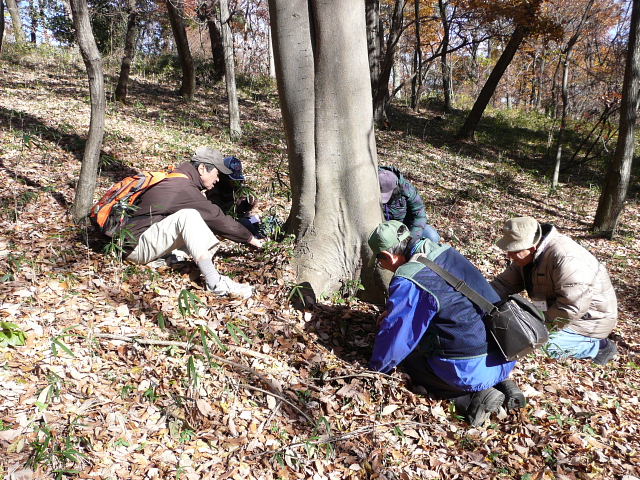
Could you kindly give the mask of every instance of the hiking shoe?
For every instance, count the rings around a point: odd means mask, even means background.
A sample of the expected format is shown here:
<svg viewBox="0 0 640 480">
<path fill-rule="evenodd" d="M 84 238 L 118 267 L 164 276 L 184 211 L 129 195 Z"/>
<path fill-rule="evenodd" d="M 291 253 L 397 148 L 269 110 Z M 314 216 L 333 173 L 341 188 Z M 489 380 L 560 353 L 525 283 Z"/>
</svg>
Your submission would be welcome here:
<svg viewBox="0 0 640 480">
<path fill-rule="evenodd" d="M 476 427 L 481 426 L 489 418 L 491 413 L 497 412 L 505 399 L 505 395 L 494 387 L 473 393 L 470 404 L 467 410 L 467 419 L 471 426 Z"/>
<path fill-rule="evenodd" d="M 238 297 L 236 298 L 249 299 L 253 294 L 253 288 L 249 285 L 236 282 L 226 276 L 220 276 L 220 279 L 214 288 L 207 287 L 210 291 L 217 295 L 221 296 Z"/>
<path fill-rule="evenodd" d="M 511 379 L 507 379 L 495 385 L 494 387 L 505 395 L 504 407 L 507 411 L 521 408 L 525 406 L 527 402 L 525 397 L 515 382 Z"/>
<path fill-rule="evenodd" d="M 617 355 L 618 351 L 617 346 L 614 341 L 608 339 L 604 339 L 604 346 L 602 346 L 602 340 L 598 353 L 594 359 L 593 357 L 593 362 L 600 365 L 605 365 L 610 361 Z"/>
</svg>

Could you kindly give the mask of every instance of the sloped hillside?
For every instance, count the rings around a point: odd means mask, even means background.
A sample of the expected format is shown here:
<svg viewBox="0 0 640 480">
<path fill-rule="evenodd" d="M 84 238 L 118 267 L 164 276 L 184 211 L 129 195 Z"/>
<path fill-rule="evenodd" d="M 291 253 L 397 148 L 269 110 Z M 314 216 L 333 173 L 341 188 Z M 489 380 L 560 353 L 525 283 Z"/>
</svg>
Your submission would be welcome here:
<svg viewBox="0 0 640 480">
<path fill-rule="evenodd" d="M 620 297 L 620 322 L 614 333 L 621 355 L 605 368 L 580 360 L 552 361 L 541 351 L 519 363 L 514 376 L 531 402 L 518 415 L 504 414 L 483 428 L 469 428 L 446 403 L 410 393 L 401 374 L 381 375 L 366 370 L 379 309 L 353 299 L 353 284 L 332 295 L 314 311 L 303 314 L 288 308 L 290 239 L 259 252 L 226 242 L 216 261 L 220 270 L 257 287 L 257 297 L 244 302 L 219 299 L 204 291 L 193 263 L 155 269 L 127 264 L 104 252 L 114 250 L 89 229 L 73 225 L 68 216 L 89 118 L 88 90 L 82 69 L 72 59 L 27 57 L 18 64 L 0 59 L 0 232 L 0 322 L 5 322 L 5 337 L 25 338 L 25 346 L 0 346 L 0 478 L 200 479 L 411 479 L 415 478 L 630 479 L 638 477 L 639 426 L 640 253 L 638 201 L 629 201 L 618 238 L 610 241 L 590 237 L 588 230 L 596 204 L 598 178 L 576 177 L 552 194 L 523 143 L 504 148 L 491 144 L 457 144 L 449 140 L 456 117 L 443 118 L 429 111 L 410 118 L 401 111 L 390 131 L 377 132 L 379 163 L 397 165 L 421 189 L 433 223 L 447 241 L 469 256 L 490 277 L 502 269 L 506 260 L 494 246 L 500 222 L 514 214 L 531 214 L 573 236 L 607 264 Z M 224 89 L 200 90 L 193 103 L 183 103 L 174 93 L 175 86 L 135 77 L 128 106 L 109 102 L 99 192 L 134 169 L 154 169 L 181 162 L 198 145 L 211 145 L 243 159 L 250 184 L 261 197 L 260 212 L 285 218 L 288 207 L 286 151 L 274 86 L 240 83 L 244 139 L 233 145 L 226 136 Z"/>
</svg>

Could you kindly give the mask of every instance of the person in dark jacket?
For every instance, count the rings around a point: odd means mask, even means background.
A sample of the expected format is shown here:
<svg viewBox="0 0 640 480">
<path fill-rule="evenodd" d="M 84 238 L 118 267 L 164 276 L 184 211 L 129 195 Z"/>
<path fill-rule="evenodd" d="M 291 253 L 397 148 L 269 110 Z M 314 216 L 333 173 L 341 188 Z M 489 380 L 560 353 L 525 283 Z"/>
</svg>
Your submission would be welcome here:
<svg viewBox="0 0 640 480">
<path fill-rule="evenodd" d="M 230 174 L 231 170 L 225 165 L 223 155 L 218 151 L 208 147 L 199 147 L 190 161 L 180 165 L 174 172 L 185 174 L 186 178 L 179 177 L 166 179 L 150 188 L 141 195 L 136 204 L 136 210 L 126 223 L 127 237 L 126 245 L 130 251 L 126 259 L 143 265 L 170 254 L 174 249 L 185 248 L 195 261 L 204 277 L 208 289 L 221 296 L 237 296 L 248 299 L 252 294 L 252 286 L 238 283 L 225 276 L 219 274 L 212 261 L 219 242 L 217 236 L 221 236 L 230 240 L 262 248 L 263 242 L 255 237 L 245 227 L 223 212 L 218 206 L 212 203 L 202 194 L 202 190 L 210 190 L 217 183 L 220 173 Z"/>
<path fill-rule="evenodd" d="M 230 156 L 223 159 L 225 166 L 232 172 L 228 174 L 221 173 L 218 181 L 213 188 L 206 192 L 206 197 L 212 202 L 220 207 L 224 213 L 234 216 L 238 222 L 245 226 L 252 234 L 258 238 L 263 238 L 259 230 L 260 224 L 260 219 L 258 215 L 252 213 L 256 204 L 256 198 L 252 195 L 246 193 L 243 188 L 245 179 L 243 171 L 242 163 L 236 156 Z"/>
<path fill-rule="evenodd" d="M 409 182 L 400 172 L 397 168 L 389 166 L 382 166 L 378 169 L 383 215 L 385 220 L 395 220 L 399 221 L 407 226 L 413 238 L 417 240 L 424 238 L 428 238 L 436 243 L 440 241 L 440 236 L 435 229 L 429 222 L 423 200 L 414 185 Z"/>
<path fill-rule="evenodd" d="M 380 224 L 369 237 L 368 242 L 380 267 L 395 272 L 389 287 L 389 298 L 375 342 L 369 367 L 382 372 L 387 372 L 400 365 L 409 375 L 414 386 L 424 389 L 434 397 L 453 399 L 457 408 L 465 411 L 469 422 L 474 426 L 482 425 L 503 403 L 507 409 L 520 408 L 527 402 L 515 383 L 508 378 L 515 365 L 514 361 L 507 361 L 490 338 L 485 326 L 480 309 L 427 266 L 419 261 L 420 255 L 428 258 L 461 279 L 490 301 L 498 301 L 499 297 L 477 268 L 455 249 L 445 244 L 440 245 L 428 239 L 413 240 L 406 226 L 398 221 L 387 221 Z"/>
</svg>

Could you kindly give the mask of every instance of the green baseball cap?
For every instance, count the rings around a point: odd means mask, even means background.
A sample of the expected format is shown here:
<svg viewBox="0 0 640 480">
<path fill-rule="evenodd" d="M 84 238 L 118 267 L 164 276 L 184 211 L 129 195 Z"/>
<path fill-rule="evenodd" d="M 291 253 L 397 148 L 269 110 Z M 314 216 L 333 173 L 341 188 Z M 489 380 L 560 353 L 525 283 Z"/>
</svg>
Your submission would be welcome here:
<svg viewBox="0 0 640 480">
<path fill-rule="evenodd" d="M 383 251 L 387 251 L 397 245 L 402 241 L 410 237 L 410 233 L 407 227 L 402 223 L 396 220 L 391 220 L 380 223 L 368 238 L 368 243 L 374 254 L 374 256 Z"/>
</svg>

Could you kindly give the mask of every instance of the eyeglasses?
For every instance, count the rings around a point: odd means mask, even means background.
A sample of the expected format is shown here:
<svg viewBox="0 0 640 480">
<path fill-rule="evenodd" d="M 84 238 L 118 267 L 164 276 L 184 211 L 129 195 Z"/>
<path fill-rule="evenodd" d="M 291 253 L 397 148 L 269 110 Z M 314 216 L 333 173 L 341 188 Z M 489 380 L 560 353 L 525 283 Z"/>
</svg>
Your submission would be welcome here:
<svg viewBox="0 0 640 480">
<path fill-rule="evenodd" d="M 375 263 L 376 267 L 380 268 L 381 266 L 380 264 L 383 259 L 384 261 L 385 256 L 381 253 L 377 253 L 375 257 Z"/>
</svg>

